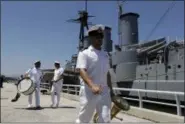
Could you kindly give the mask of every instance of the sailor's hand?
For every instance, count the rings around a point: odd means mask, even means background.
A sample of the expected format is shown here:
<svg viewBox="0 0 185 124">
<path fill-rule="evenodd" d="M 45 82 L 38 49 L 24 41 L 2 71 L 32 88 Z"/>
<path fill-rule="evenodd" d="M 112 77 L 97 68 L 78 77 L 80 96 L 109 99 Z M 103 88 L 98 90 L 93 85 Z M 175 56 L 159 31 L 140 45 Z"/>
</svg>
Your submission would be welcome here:
<svg viewBox="0 0 185 124">
<path fill-rule="evenodd" d="M 102 92 L 102 88 L 101 85 L 92 84 L 94 85 L 91 87 L 92 92 L 95 94 L 100 94 Z"/>
<path fill-rule="evenodd" d="M 54 83 L 57 81 L 53 80 L 50 82 Z"/>
<path fill-rule="evenodd" d="M 25 79 L 29 79 L 29 77 L 25 77 Z"/>
</svg>

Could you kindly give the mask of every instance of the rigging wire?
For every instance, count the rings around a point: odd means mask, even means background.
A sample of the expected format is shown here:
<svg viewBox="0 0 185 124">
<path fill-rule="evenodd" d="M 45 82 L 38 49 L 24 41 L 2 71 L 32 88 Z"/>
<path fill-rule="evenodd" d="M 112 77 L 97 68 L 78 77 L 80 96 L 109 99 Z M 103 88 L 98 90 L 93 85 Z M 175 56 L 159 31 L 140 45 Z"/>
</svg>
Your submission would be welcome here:
<svg viewBox="0 0 185 124">
<path fill-rule="evenodd" d="M 159 20 L 154 27 L 147 37 L 145 41 L 147 41 L 152 35 L 162 21 L 165 17 L 170 11 L 171 10 L 172 10 L 176 3 L 176 1 L 174 0 L 173 1 L 164 13 L 160 18 Z"/>
<path fill-rule="evenodd" d="M 87 0 L 85 0 L 85 10 L 87 13 Z"/>
</svg>

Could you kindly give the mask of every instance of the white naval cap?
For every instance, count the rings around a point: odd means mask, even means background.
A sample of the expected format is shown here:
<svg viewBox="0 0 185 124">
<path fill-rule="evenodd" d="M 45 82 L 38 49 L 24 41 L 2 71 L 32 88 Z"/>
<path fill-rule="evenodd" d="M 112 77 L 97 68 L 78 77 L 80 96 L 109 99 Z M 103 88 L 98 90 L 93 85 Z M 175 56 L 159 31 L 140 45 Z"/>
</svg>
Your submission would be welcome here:
<svg viewBox="0 0 185 124">
<path fill-rule="evenodd" d="M 40 60 L 38 60 L 33 63 L 35 64 L 40 63 Z"/>
<path fill-rule="evenodd" d="M 60 62 L 58 61 L 56 61 L 53 63 L 60 64 Z"/>
<path fill-rule="evenodd" d="M 101 24 L 96 24 L 98 25 L 95 25 L 91 27 L 90 28 L 87 32 L 88 36 L 90 32 L 97 31 L 99 32 L 100 30 L 100 34 L 103 30 L 104 32 L 105 26 Z"/>
</svg>

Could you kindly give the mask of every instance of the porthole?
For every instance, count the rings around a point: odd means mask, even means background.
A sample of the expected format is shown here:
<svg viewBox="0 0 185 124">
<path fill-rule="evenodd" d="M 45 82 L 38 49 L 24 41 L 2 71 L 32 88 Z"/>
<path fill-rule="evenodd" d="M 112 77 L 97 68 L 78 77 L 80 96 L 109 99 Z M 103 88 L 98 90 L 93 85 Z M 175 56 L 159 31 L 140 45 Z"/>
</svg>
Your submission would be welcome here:
<svg viewBox="0 0 185 124">
<path fill-rule="evenodd" d="M 181 65 L 176 66 L 179 68 L 181 68 Z"/>
<path fill-rule="evenodd" d="M 171 66 L 168 66 L 168 69 L 171 69 Z"/>
</svg>

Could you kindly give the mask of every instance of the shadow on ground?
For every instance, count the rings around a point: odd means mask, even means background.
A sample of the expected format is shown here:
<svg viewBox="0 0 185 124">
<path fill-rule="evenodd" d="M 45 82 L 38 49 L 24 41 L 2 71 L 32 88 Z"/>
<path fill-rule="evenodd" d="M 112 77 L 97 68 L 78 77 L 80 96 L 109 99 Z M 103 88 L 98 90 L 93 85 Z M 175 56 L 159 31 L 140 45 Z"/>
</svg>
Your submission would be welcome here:
<svg viewBox="0 0 185 124">
<path fill-rule="evenodd" d="M 42 107 L 39 109 L 34 108 L 36 107 L 30 108 L 16 108 L 14 109 L 18 109 L 31 110 L 37 110 L 50 109 L 55 109 L 64 108 L 71 109 L 75 109 L 77 107 L 67 106 L 59 106 L 58 108 L 54 107 Z"/>
<path fill-rule="evenodd" d="M 44 108 L 43 107 L 38 109 L 37 109 L 33 107 L 34 108 L 16 108 L 14 109 L 18 109 L 29 110 L 43 110 Z"/>
</svg>

